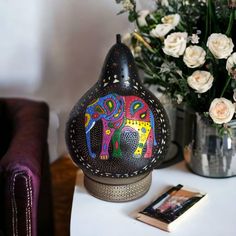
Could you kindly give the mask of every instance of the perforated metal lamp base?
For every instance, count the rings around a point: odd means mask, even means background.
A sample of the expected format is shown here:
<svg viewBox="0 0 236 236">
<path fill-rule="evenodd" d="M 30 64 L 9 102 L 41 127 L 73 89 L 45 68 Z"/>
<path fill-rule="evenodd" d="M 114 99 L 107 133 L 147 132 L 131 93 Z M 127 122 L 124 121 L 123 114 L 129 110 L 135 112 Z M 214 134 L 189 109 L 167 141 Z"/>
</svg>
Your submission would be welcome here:
<svg viewBox="0 0 236 236">
<path fill-rule="evenodd" d="M 134 178 L 130 178 L 126 180 L 124 179 L 120 180 L 100 178 L 101 179 L 97 178 L 96 179 L 92 176 L 85 175 L 84 178 L 84 184 L 86 188 L 90 193 L 92 195 L 100 199 L 107 201 L 117 202 L 121 202 L 130 201 L 138 198 L 142 196 L 149 190 L 151 183 L 152 178 L 152 174 L 151 172 L 141 176 Z"/>
</svg>

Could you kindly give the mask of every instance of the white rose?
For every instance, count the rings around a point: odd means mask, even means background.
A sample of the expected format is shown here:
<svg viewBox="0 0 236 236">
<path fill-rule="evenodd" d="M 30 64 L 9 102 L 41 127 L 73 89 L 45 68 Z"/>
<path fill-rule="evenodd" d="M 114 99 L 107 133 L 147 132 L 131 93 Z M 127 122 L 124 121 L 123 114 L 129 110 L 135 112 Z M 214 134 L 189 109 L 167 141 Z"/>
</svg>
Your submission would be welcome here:
<svg viewBox="0 0 236 236">
<path fill-rule="evenodd" d="M 168 15 L 162 18 L 161 20 L 163 24 L 168 24 L 172 25 L 173 29 L 174 28 L 179 24 L 180 19 L 180 15 L 178 14 L 170 14 L 172 15 Z"/>
<path fill-rule="evenodd" d="M 165 54 L 178 58 L 179 56 L 183 55 L 186 48 L 187 39 L 187 35 L 188 36 L 186 32 L 176 32 L 167 36 L 167 37 L 164 41 L 164 46 L 163 50 Z"/>
<path fill-rule="evenodd" d="M 214 33 L 210 35 L 207 42 L 207 46 L 216 59 L 225 59 L 232 53 L 234 45 L 232 39 L 223 34 L 219 33 Z"/>
<path fill-rule="evenodd" d="M 234 75 L 236 72 L 236 52 L 232 54 L 227 60 L 226 64 L 226 68 L 228 72 L 229 75 Z"/>
<path fill-rule="evenodd" d="M 157 25 L 156 26 L 156 27 L 150 31 L 150 35 L 153 37 L 162 38 L 164 38 L 165 35 L 170 32 L 173 28 L 171 25 L 167 24 L 159 24 Z"/>
<path fill-rule="evenodd" d="M 131 11 L 135 8 L 134 7 L 133 3 L 129 0 L 122 0 L 122 4 L 124 11 Z"/>
<path fill-rule="evenodd" d="M 221 124 L 229 122 L 232 119 L 235 112 L 235 106 L 230 100 L 223 98 L 215 98 L 210 105 L 209 114 L 213 121 L 217 124 Z"/>
<path fill-rule="evenodd" d="M 139 16 L 137 20 L 139 25 L 140 26 L 146 26 L 147 24 L 146 20 L 146 16 L 150 13 L 149 10 L 143 10 L 139 12 L 138 13 Z"/>
<path fill-rule="evenodd" d="M 195 71 L 192 75 L 187 78 L 187 82 L 189 86 L 195 90 L 196 90 L 197 93 L 203 93 L 209 90 L 212 86 L 213 81 L 214 79 L 212 75 L 208 72 L 207 71 L 203 71 L 197 70 L 199 71 Z"/>
<path fill-rule="evenodd" d="M 161 5 L 164 6 L 168 7 L 169 5 L 169 4 L 168 0 L 161 0 Z"/>
<path fill-rule="evenodd" d="M 190 68 L 195 68 L 201 66 L 205 63 L 206 52 L 205 51 L 202 47 L 198 46 L 190 46 L 186 48 L 185 53 L 183 59 L 185 64 Z"/>
</svg>

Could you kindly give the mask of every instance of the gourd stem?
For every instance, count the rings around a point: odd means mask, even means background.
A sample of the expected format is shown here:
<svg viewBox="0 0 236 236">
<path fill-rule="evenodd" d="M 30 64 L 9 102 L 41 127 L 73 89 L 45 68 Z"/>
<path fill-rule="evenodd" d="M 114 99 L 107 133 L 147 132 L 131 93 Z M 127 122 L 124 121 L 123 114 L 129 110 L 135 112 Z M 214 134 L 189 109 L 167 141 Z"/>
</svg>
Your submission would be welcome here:
<svg viewBox="0 0 236 236">
<path fill-rule="evenodd" d="M 121 36 L 122 35 L 118 34 L 116 36 L 116 41 L 117 43 L 121 43 Z"/>
</svg>

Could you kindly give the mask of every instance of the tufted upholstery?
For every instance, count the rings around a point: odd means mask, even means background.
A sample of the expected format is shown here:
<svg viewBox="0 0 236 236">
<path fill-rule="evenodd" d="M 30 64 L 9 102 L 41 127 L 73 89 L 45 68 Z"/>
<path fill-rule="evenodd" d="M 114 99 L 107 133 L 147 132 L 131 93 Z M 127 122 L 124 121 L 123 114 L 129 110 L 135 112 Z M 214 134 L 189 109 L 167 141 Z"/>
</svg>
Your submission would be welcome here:
<svg viewBox="0 0 236 236">
<path fill-rule="evenodd" d="M 48 149 L 47 142 L 47 138 L 49 111 L 47 104 L 43 102 L 39 102 L 22 99 L 10 99 L 2 98 L 0 101 L 0 235 L 13 236 L 20 236 L 53 235 L 51 196 Z"/>
</svg>

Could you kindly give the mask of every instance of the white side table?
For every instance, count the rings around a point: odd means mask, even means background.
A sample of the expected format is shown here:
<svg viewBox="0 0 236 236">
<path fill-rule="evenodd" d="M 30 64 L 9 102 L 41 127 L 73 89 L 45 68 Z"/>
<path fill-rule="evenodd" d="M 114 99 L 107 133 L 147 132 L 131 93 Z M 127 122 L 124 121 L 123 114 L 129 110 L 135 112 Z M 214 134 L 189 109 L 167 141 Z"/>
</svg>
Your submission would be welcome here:
<svg viewBox="0 0 236 236">
<path fill-rule="evenodd" d="M 186 167 L 184 161 L 168 168 L 153 171 L 153 178 L 151 187 L 147 194 L 141 198 L 130 202 L 122 203 L 113 203 L 100 200 L 90 195 L 86 190 L 83 184 L 83 173 L 79 169 L 77 176 L 73 199 L 70 228 L 71 232 L 71 236 L 125 236 L 129 235 L 136 236 L 155 236 L 170 235 L 170 233 L 161 230 L 138 221 L 134 217 L 138 211 L 143 209 L 146 205 L 152 202 L 164 190 L 169 186 L 180 184 L 201 190 L 208 193 L 208 199 L 204 202 L 186 218 L 181 223 L 170 236 L 220 236 L 224 235 L 229 236 L 236 236 L 236 230 L 235 218 L 236 212 L 236 177 L 224 179 L 214 179 L 201 177 L 190 172 Z"/>
</svg>

